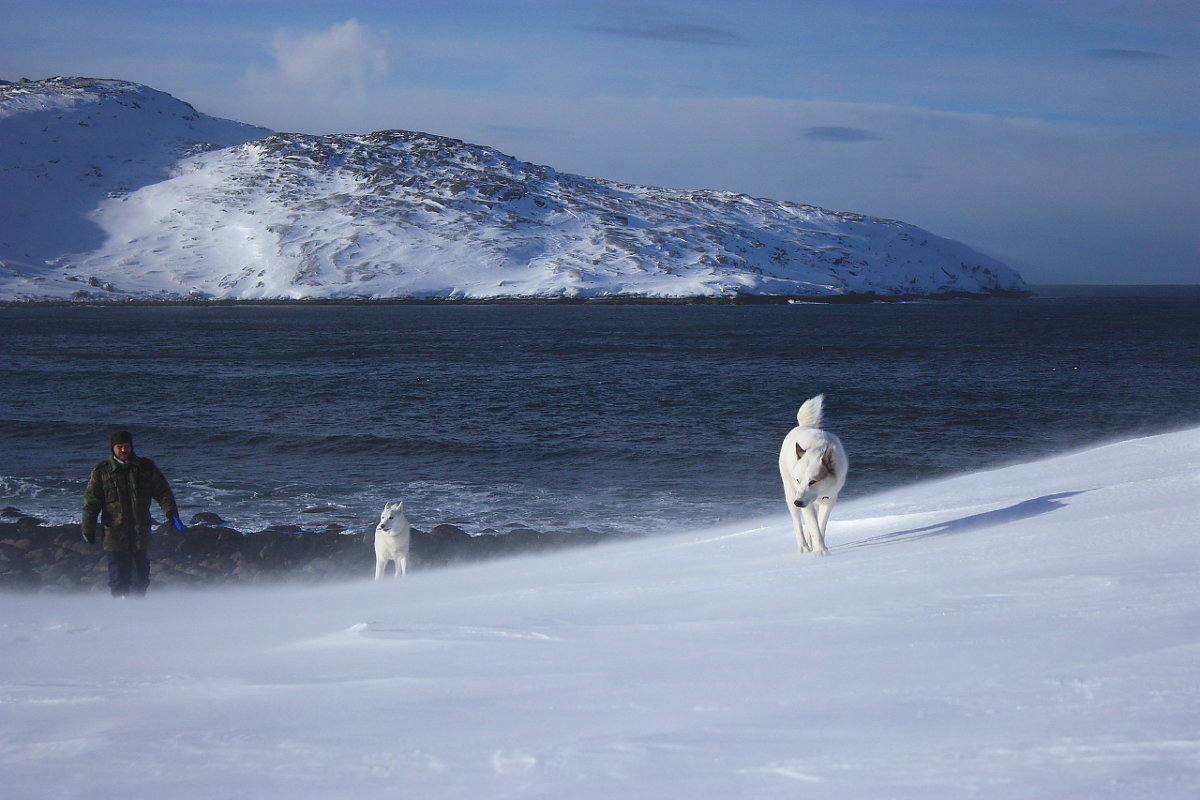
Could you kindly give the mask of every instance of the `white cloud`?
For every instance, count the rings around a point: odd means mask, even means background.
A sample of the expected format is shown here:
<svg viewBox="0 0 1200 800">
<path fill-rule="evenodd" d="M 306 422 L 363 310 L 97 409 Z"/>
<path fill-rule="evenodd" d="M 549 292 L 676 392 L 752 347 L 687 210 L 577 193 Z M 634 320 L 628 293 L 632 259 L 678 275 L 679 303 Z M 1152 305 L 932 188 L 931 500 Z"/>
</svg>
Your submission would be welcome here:
<svg viewBox="0 0 1200 800">
<path fill-rule="evenodd" d="M 386 37 L 371 30 L 352 18 L 325 31 L 300 33 L 284 30 L 277 32 L 270 47 L 276 66 L 273 76 L 284 83 L 296 85 L 328 87 L 349 81 L 357 90 L 362 90 L 371 79 L 383 76 L 389 71 L 390 47 Z"/>
<path fill-rule="evenodd" d="M 249 67 L 233 92 L 225 92 L 213 107 L 220 108 L 219 115 L 283 130 L 329 133 L 366 132 L 355 123 L 370 115 L 377 103 L 372 97 L 382 89 L 390 68 L 392 47 L 388 35 L 371 30 L 352 18 L 326 30 L 313 32 L 277 31 L 268 47 L 275 61 L 271 67 Z"/>
</svg>

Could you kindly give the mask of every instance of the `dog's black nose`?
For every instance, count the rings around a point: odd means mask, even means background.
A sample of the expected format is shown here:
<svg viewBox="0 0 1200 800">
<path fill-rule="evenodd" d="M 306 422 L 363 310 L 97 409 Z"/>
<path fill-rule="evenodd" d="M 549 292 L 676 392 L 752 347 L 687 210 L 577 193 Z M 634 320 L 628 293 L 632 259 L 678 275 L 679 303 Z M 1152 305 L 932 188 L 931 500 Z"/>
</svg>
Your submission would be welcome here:
<svg viewBox="0 0 1200 800">
<path fill-rule="evenodd" d="M 798 499 L 794 501 L 794 505 L 797 507 L 801 508 L 805 508 L 807 504 Z"/>
</svg>

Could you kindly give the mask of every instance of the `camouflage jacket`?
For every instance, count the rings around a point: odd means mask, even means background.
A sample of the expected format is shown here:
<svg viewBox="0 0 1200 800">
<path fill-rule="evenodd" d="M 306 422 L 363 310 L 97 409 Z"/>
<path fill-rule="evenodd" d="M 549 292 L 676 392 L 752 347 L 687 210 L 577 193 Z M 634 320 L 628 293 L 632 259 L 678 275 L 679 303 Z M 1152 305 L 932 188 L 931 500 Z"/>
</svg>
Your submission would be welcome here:
<svg viewBox="0 0 1200 800">
<path fill-rule="evenodd" d="M 124 466 L 114 456 L 101 462 L 92 470 L 83 500 L 82 532 L 85 539 L 94 541 L 98 514 L 103 533 L 102 544 L 107 551 L 147 550 L 151 525 L 150 502 L 155 499 L 168 519 L 178 516 L 178 509 L 172 492 L 164 476 L 152 460 L 133 455 Z"/>
</svg>

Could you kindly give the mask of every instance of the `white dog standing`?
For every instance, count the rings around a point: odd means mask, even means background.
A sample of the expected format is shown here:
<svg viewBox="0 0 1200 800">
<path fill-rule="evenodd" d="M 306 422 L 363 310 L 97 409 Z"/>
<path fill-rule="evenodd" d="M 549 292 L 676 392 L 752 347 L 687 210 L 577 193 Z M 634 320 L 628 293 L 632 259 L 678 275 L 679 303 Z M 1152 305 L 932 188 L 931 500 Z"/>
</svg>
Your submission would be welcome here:
<svg viewBox="0 0 1200 800">
<path fill-rule="evenodd" d="M 836 436 L 821 429 L 824 395 L 819 395 L 804 402 L 797 412 L 798 425 L 786 435 L 781 448 L 779 466 L 787 502 L 800 552 L 812 551 L 818 555 L 827 554 L 824 537 L 828 519 L 846 479 L 848 468 L 848 459 L 844 447 Z"/>
<path fill-rule="evenodd" d="M 398 578 L 406 574 L 408 553 L 410 544 L 410 524 L 404 513 L 404 503 L 402 502 L 386 504 L 375 530 L 374 545 L 376 556 L 376 566 L 375 579 L 380 580 L 384 577 L 389 560 L 395 562 L 394 576 Z"/>
</svg>

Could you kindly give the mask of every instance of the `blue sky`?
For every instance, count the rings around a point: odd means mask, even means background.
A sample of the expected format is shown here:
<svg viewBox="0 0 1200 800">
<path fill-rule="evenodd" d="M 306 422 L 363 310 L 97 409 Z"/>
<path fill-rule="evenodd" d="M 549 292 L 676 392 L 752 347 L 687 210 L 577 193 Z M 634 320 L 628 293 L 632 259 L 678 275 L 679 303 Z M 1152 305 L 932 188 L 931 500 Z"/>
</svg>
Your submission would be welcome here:
<svg viewBox="0 0 1200 800">
<path fill-rule="evenodd" d="M 568 172 L 651 185 L 719 189 L 905 220 L 1005 260 L 1035 283 L 1200 283 L 1200 4 L 1192 0 L 892 0 L 690 0 L 683 2 L 620 0 L 504 0 L 340 2 L 293 0 L 0 0 L 0 79 L 70 75 L 129 79 L 170 93 L 209 114 L 288 131 L 323 133 L 402 128 L 456 137 Z"/>
</svg>

